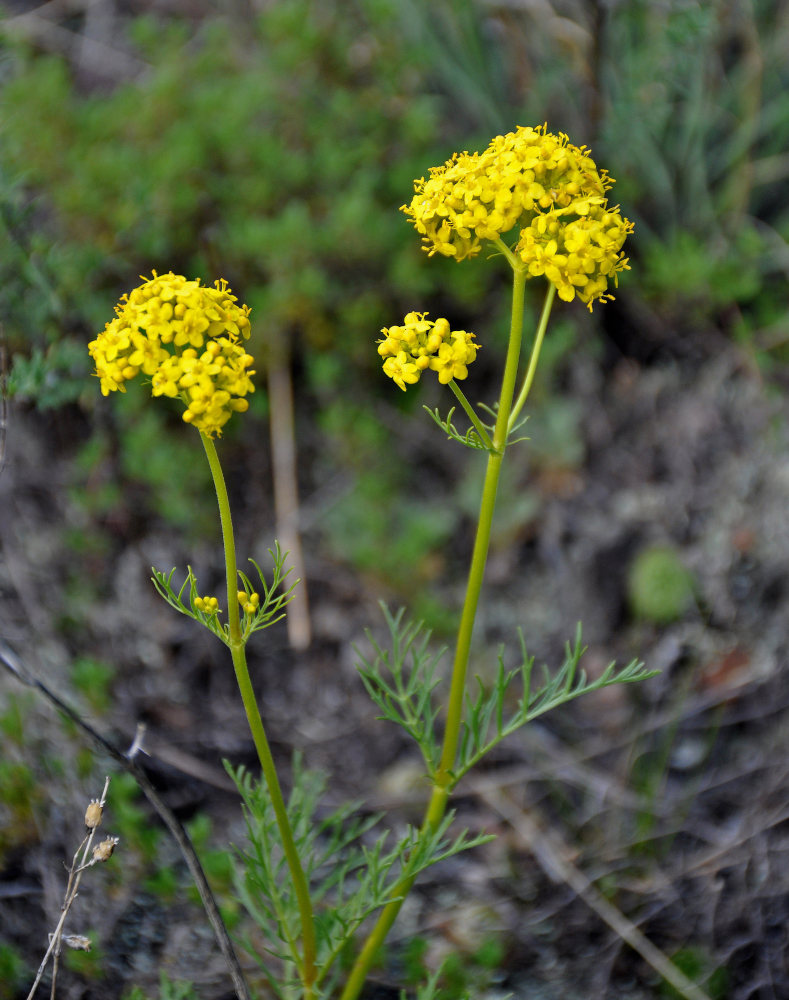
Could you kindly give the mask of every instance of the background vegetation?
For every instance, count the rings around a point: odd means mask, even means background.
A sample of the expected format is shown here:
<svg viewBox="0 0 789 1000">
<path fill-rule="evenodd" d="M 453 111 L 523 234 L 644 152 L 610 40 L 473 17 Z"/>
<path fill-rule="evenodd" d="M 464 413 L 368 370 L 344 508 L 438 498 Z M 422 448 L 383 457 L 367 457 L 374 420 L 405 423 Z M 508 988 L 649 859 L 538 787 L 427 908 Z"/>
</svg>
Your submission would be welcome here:
<svg viewBox="0 0 789 1000">
<path fill-rule="evenodd" d="M 118 296 L 153 268 L 227 280 L 252 310 L 259 383 L 250 420 L 233 422 L 225 439 L 243 547 L 262 553 L 273 537 L 266 373 L 284 367 L 293 378 L 300 489 L 315 642 L 302 659 L 293 659 L 283 636 L 260 654 L 259 675 L 285 761 L 293 747 L 392 808 L 408 803 L 410 774 L 389 768 L 399 745 L 376 728 L 350 668 L 350 644 L 376 619 L 375 600 L 407 601 L 440 635 L 450 634 L 469 543 L 466 514 L 476 506 L 476 478 L 419 411 L 439 400 L 432 390 L 401 395 L 378 372 L 377 331 L 413 307 L 452 317 L 484 343 L 473 391 L 486 399 L 507 312 L 506 278 L 492 261 L 461 266 L 425 257 L 399 208 L 416 178 L 457 149 L 482 148 L 493 134 L 542 120 L 589 146 L 616 179 L 615 195 L 636 225 L 631 264 L 615 302 L 593 313 L 562 306 L 554 318 L 529 426 L 531 441 L 503 489 L 489 603 L 480 633 L 480 672 L 520 622 L 537 652 L 549 659 L 583 617 L 593 658 L 643 656 L 665 674 L 627 704 L 596 702 L 535 733 L 500 761 L 518 768 L 523 790 L 507 792 L 520 816 L 538 816 L 540 829 L 519 827 L 483 860 L 489 875 L 476 911 L 462 905 L 441 929 L 426 923 L 431 885 L 382 974 L 399 988 L 453 949 L 448 994 L 573 996 L 658 996 L 661 987 L 602 922 L 592 928 L 585 903 L 533 867 L 561 840 L 600 891 L 722 997 L 770 997 L 789 991 L 784 934 L 789 882 L 775 873 L 785 819 L 777 803 L 786 773 L 767 762 L 785 758 L 785 643 L 787 452 L 784 388 L 789 258 L 789 9 L 779 0 L 498 3 L 478 0 L 276 0 L 248 5 L 143 3 L 5 4 L 0 53 L 0 303 L 9 405 L 0 489 L 0 636 L 107 729 L 128 740 L 141 718 L 150 728 L 153 773 L 194 828 L 231 920 L 236 909 L 221 845 L 237 820 L 218 759 L 248 760 L 233 736 L 229 678 L 215 676 L 216 653 L 156 608 L 147 567 L 192 561 L 218 578 L 210 484 L 178 415 L 137 392 L 105 402 L 92 381 L 85 344 L 108 319 Z M 0 998 L 18 996 L 37 962 L 57 895 L 49 883 L 107 763 L 39 703 L 0 679 L 0 869 L 12 903 L 0 920 Z M 74 974 L 85 996 L 181 995 L 160 973 L 199 980 L 200 996 L 221 995 L 221 966 L 178 962 L 204 931 L 172 850 L 124 778 L 114 778 L 110 807 L 127 852 L 93 918 L 98 950 Z M 502 813 L 479 789 L 466 806 L 481 824 Z M 317 722 L 307 732 L 294 705 L 309 697 Z M 474 883 L 474 870 L 461 866 L 446 883 Z"/>
</svg>

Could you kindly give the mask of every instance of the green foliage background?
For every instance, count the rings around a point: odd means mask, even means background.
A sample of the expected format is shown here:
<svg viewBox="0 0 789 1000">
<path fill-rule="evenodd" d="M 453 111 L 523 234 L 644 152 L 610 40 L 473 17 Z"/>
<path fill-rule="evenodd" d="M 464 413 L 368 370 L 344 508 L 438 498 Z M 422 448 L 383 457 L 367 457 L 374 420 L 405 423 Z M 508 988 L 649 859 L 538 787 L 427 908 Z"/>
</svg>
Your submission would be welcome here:
<svg viewBox="0 0 789 1000">
<path fill-rule="evenodd" d="M 559 333 L 537 405 L 533 461 L 557 460 L 550 429 L 558 427 L 566 466 L 583 460 L 577 418 L 550 388 L 561 376 L 561 350 L 591 350 L 611 338 L 619 350 L 649 358 L 693 326 L 722 328 L 768 364 L 781 354 L 789 228 L 786 189 L 789 114 L 786 11 L 766 0 L 750 5 L 639 2 L 603 8 L 578 3 L 550 17 L 472 1 L 359 0 L 355 5 L 295 0 L 270 4 L 255 15 L 188 20 L 148 13 L 120 23 L 116 45 L 139 61 L 136 76 L 101 79 L 8 33 L 2 50 L 0 128 L 0 306 L 10 361 L 11 396 L 47 409 L 76 404 L 92 415 L 100 404 L 84 344 L 107 320 L 120 294 L 153 268 L 226 279 L 252 308 L 260 387 L 252 409 L 266 419 L 264 367 L 274 352 L 292 357 L 310 486 L 341 476 L 345 503 L 320 518 L 332 550 L 401 590 L 430 581 L 442 567 L 434 557 L 456 530 L 432 473 L 424 474 L 429 449 L 401 437 L 392 462 L 390 429 L 398 409 L 414 410 L 416 393 L 402 398 L 380 375 L 373 343 L 379 329 L 415 307 L 448 314 L 493 348 L 504 323 L 503 276 L 493 261 L 464 265 L 424 256 L 399 206 L 409 198 L 412 181 L 455 149 L 481 147 L 494 132 L 545 119 L 592 149 L 618 180 L 615 193 L 638 226 L 629 246 L 636 266 L 626 276 L 616 304 L 589 317 L 578 310 L 559 312 L 553 325 L 596 334 L 582 339 Z M 119 490 L 90 490 L 84 500 L 94 516 L 111 516 L 130 494 L 178 528 L 201 527 L 201 479 L 179 457 L 183 428 L 166 407 L 147 407 L 143 391 L 113 401 L 114 416 L 94 421 L 77 468 L 95 468 L 117 457 Z M 186 513 L 169 472 L 183 465 L 196 506 Z M 475 371 L 481 396 L 485 391 L 485 351 Z"/>
<path fill-rule="evenodd" d="M 355 5 L 297 0 L 266 5 L 259 14 L 192 21 L 149 13 L 119 24 L 118 46 L 140 62 L 134 79 L 82 77 L 64 57 L 43 52 L 8 31 L 2 51 L 0 178 L 0 307 L 11 360 L 11 395 L 47 408 L 75 402 L 91 413 L 99 401 L 83 345 L 106 322 L 119 295 L 151 268 L 226 279 L 254 312 L 253 350 L 262 369 L 273 350 L 295 358 L 299 413 L 316 417 L 322 438 L 315 467 L 341 469 L 360 509 L 352 537 L 329 512 L 324 523 L 337 548 L 363 569 L 375 567 L 396 584 L 400 549 L 433 552 L 454 530 L 417 489 L 423 517 L 402 516 L 412 529 L 369 515 L 379 495 L 414 494 L 399 465 L 382 459 L 381 420 L 370 405 L 414 408 L 380 377 L 373 342 L 379 329 L 413 307 L 449 313 L 491 345 L 502 325 L 501 273 L 492 265 L 425 260 L 412 229 L 397 209 L 409 197 L 412 180 L 459 148 L 479 148 L 495 132 L 542 120 L 586 143 L 619 181 L 615 193 L 638 226 L 629 247 L 637 266 L 625 277 L 617 306 L 569 321 L 626 342 L 641 337 L 646 355 L 691 322 L 722 326 L 757 352 L 780 341 L 789 221 L 785 191 L 789 124 L 786 52 L 789 24 L 780 4 L 634 3 L 607 7 L 576 4 L 550 16 L 470 1 L 359 0 Z M 116 452 L 129 482 L 142 483 L 153 509 L 177 524 L 180 509 L 169 483 L 178 418 L 129 394 L 113 427 L 98 426 L 89 452 L 94 463 Z M 566 407 L 549 411 L 544 424 L 566 423 Z M 394 557 L 381 568 L 378 555 L 386 538 Z M 254 412 L 265 418 L 265 392 L 258 392 Z M 433 571 L 429 558 L 415 573 L 428 579 Z M 105 511 L 122 498 L 102 495 Z"/>
</svg>

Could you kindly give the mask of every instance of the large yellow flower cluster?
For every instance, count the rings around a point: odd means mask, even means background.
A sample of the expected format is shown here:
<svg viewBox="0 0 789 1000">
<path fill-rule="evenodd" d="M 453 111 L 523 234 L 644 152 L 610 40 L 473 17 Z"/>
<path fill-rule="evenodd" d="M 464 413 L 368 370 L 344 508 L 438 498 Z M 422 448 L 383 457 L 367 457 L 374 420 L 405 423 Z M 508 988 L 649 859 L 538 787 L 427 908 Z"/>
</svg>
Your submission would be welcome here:
<svg viewBox="0 0 789 1000">
<path fill-rule="evenodd" d="M 212 288 L 171 272 L 160 276 L 154 271 L 153 276 L 120 300 L 115 317 L 89 346 L 104 395 L 116 390 L 125 391 L 125 383 L 140 374 L 151 377 L 153 396 L 181 397 L 186 408 L 182 418 L 210 437 L 216 436 L 233 413 L 248 410 L 247 394 L 254 391 L 251 366 L 254 360 L 244 349 L 242 342 L 250 333 L 249 308 L 238 304 L 224 280 L 217 281 Z"/>
<path fill-rule="evenodd" d="M 441 383 L 445 384 L 454 379 L 466 379 L 468 372 L 467 365 L 475 360 L 478 347 L 473 341 L 474 334 L 464 331 L 452 331 L 448 320 L 441 318 L 432 321 L 427 318 L 427 313 L 410 312 L 406 316 L 402 326 L 393 326 L 382 330 L 384 337 L 377 342 L 379 355 L 384 358 L 383 370 L 403 391 L 410 384 L 418 382 L 422 372 L 428 369 L 435 371 Z"/>
<path fill-rule="evenodd" d="M 566 135 L 549 133 L 546 127 L 519 127 L 516 131 L 494 138 L 483 153 L 457 153 L 442 166 L 431 168 L 429 179 L 421 178 L 414 182 L 415 194 L 410 204 L 401 207 L 422 237 L 424 248 L 430 255 L 439 253 L 459 261 L 478 254 L 483 241 L 495 241 L 518 226 L 522 233 L 515 250 L 531 276 L 544 274 L 556 287 L 560 297 L 568 302 L 577 296 L 591 308 L 593 301 L 611 298 L 607 293 L 609 279 L 616 284 L 618 272 L 629 267 L 621 248 L 633 225 L 621 216 L 618 207 L 607 206 L 606 193 L 613 183 L 606 171 L 598 169 L 587 148 L 572 145 Z"/>
</svg>

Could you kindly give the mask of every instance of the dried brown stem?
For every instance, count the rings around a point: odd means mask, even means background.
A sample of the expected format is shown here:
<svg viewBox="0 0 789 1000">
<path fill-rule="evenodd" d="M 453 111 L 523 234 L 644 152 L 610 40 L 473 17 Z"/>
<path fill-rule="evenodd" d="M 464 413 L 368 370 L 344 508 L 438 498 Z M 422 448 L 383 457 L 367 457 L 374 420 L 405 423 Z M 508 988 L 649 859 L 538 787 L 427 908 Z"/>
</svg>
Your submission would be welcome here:
<svg viewBox="0 0 789 1000">
<path fill-rule="evenodd" d="M 73 857 L 59 920 L 51 935 L 48 947 L 39 967 L 33 984 L 26 1000 L 32 1000 L 40 982 L 50 956 L 53 956 L 53 969 L 50 996 L 54 1000 L 55 994 L 63 928 L 70 909 L 77 896 L 82 875 L 86 867 L 87 856 L 91 848 L 97 827 L 93 827 L 86 834 Z M 103 807 L 106 801 L 110 778 L 106 777 L 104 786 L 99 803 Z M 77 861 L 82 851 L 82 862 Z"/>
<path fill-rule="evenodd" d="M 268 369 L 268 386 L 270 402 L 270 431 L 272 450 L 273 485 L 278 538 L 283 551 L 287 553 L 287 563 L 293 572 L 293 577 L 301 581 L 289 604 L 286 622 L 289 642 L 294 650 L 303 650 L 309 646 L 311 635 L 305 571 L 299 527 L 299 502 L 297 476 L 297 464 L 292 381 L 289 361 L 285 348 L 277 347 L 272 353 Z"/>
</svg>

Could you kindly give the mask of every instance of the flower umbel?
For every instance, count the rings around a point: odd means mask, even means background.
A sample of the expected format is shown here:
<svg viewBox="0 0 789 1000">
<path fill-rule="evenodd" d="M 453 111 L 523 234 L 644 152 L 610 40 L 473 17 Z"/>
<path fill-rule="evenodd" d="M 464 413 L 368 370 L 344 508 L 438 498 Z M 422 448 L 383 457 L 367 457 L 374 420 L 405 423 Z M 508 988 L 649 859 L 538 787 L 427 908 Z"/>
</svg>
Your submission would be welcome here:
<svg viewBox="0 0 789 1000">
<path fill-rule="evenodd" d="M 521 232 L 515 251 L 527 266 L 528 276 L 543 275 L 556 286 L 561 298 L 570 302 L 576 295 L 591 309 L 593 302 L 608 300 L 608 280 L 616 285 L 618 272 L 629 267 L 621 248 L 633 225 L 607 204 L 606 193 L 613 183 L 606 171 L 598 169 L 587 148 L 572 145 L 566 135 L 550 133 L 545 125 L 535 128 L 522 126 L 507 135 L 495 137 L 483 153 L 455 153 L 443 166 L 431 168 L 429 178 L 414 181 L 415 194 L 409 205 L 401 206 L 422 236 L 425 251 L 430 255 L 437 253 L 459 260 L 478 255 L 483 241 L 495 242 L 518 226 Z"/>
<path fill-rule="evenodd" d="M 428 313 L 409 312 L 406 316 L 402 326 L 393 326 L 382 330 L 384 337 L 378 341 L 378 354 L 384 358 L 383 371 L 403 390 L 410 384 L 418 382 L 422 372 L 428 369 L 437 372 L 439 380 L 444 385 L 454 379 L 466 379 L 468 372 L 467 366 L 475 360 L 478 347 L 474 342 L 474 334 L 464 331 L 452 331 L 448 320 L 441 318 L 434 321 L 427 319 Z"/>
<path fill-rule="evenodd" d="M 152 277 L 123 297 L 115 308 L 116 316 L 89 346 L 104 395 L 116 390 L 125 391 L 125 383 L 140 374 L 150 377 L 153 396 L 180 397 L 186 407 L 182 418 L 209 437 L 217 436 L 233 412 L 244 412 L 248 407 L 247 395 L 254 391 L 251 366 L 255 361 L 244 349 L 242 342 L 250 334 L 249 307 L 238 304 L 224 280 L 217 280 L 213 288 L 171 272 L 160 276 L 154 271 Z"/>
<path fill-rule="evenodd" d="M 616 286 L 618 271 L 628 268 L 627 260 L 620 251 L 627 234 L 632 231 L 632 224 L 622 217 L 618 208 L 608 209 L 603 205 L 596 205 L 585 215 L 566 222 L 555 215 L 535 217 L 527 228 L 523 229 L 515 251 L 527 265 L 529 276 L 544 275 L 556 287 L 559 297 L 568 302 L 577 297 L 591 308 L 593 301 L 604 302 L 613 298 L 607 291 L 609 278 Z"/>
</svg>

